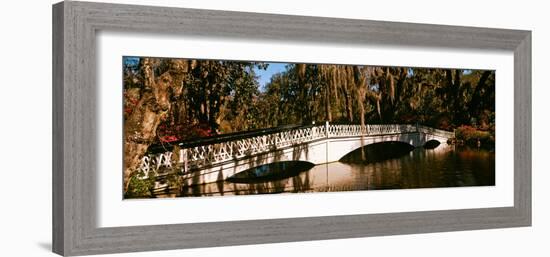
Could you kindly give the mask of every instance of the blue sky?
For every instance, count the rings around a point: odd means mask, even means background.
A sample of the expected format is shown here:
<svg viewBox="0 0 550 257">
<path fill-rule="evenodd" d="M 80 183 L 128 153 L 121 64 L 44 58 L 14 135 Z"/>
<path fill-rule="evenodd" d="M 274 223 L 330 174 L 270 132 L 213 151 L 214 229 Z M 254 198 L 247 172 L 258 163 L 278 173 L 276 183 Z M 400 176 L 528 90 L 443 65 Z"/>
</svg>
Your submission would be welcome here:
<svg viewBox="0 0 550 257">
<path fill-rule="evenodd" d="M 289 63 L 267 63 L 269 64 L 267 69 L 266 70 L 255 68 L 254 69 L 255 72 L 258 77 L 258 81 L 260 86 L 260 91 L 264 91 L 265 87 L 265 85 L 269 82 L 271 78 L 274 74 L 279 73 L 285 70 L 285 66 Z"/>
</svg>

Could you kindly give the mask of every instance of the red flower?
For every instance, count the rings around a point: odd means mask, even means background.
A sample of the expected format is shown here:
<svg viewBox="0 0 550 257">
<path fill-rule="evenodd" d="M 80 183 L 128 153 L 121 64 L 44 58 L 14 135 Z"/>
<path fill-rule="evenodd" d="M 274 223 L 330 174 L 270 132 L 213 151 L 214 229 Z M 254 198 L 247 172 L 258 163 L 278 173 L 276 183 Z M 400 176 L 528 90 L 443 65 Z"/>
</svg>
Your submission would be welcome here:
<svg viewBox="0 0 550 257">
<path fill-rule="evenodd" d="M 165 137 L 161 137 L 160 140 L 161 142 L 168 143 L 178 141 L 178 138 L 175 136 L 163 136 Z"/>
</svg>

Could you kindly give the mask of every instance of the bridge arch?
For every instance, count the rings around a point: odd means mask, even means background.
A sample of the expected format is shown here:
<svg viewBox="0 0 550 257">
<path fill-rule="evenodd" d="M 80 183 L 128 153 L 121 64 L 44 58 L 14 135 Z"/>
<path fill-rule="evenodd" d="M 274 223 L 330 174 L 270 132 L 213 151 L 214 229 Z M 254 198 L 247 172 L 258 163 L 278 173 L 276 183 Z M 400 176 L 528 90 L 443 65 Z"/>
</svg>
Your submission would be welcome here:
<svg viewBox="0 0 550 257">
<path fill-rule="evenodd" d="M 366 145 L 362 147 L 361 146 L 344 155 L 343 157 L 339 159 L 340 162 L 351 163 L 369 163 L 395 158 L 400 157 L 407 154 L 415 148 L 415 147 L 407 142 L 397 141 L 388 141 L 384 142 L 378 142 Z"/>
<path fill-rule="evenodd" d="M 361 140 L 361 137 L 345 138 L 338 138 L 329 140 L 328 145 L 328 162 L 332 162 L 341 160 L 345 156 L 355 151 L 360 151 L 361 147 L 369 147 L 370 145 L 374 145 L 382 143 L 392 142 L 397 143 L 400 145 L 408 145 L 409 151 L 416 147 L 420 147 L 423 146 L 424 140 L 422 136 L 418 133 L 404 133 L 400 134 L 391 134 L 385 135 L 364 137 Z"/>
<path fill-rule="evenodd" d="M 428 149 L 434 149 L 438 147 L 443 142 L 441 142 L 437 139 L 431 139 L 427 141 L 426 141 L 423 146 L 423 148 Z"/>
</svg>

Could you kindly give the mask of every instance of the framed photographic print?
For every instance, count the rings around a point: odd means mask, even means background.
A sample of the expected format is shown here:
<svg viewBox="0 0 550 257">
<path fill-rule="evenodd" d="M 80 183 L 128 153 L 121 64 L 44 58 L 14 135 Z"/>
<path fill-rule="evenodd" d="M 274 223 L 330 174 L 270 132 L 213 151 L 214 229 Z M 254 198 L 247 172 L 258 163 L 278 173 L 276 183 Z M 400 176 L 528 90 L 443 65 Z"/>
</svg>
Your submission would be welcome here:
<svg viewBox="0 0 550 257">
<path fill-rule="evenodd" d="M 527 31 L 249 13 L 67 1 L 53 5 L 53 250 L 61 256 L 234 245 L 526 226 L 531 226 L 531 33 Z"/>
</svg>

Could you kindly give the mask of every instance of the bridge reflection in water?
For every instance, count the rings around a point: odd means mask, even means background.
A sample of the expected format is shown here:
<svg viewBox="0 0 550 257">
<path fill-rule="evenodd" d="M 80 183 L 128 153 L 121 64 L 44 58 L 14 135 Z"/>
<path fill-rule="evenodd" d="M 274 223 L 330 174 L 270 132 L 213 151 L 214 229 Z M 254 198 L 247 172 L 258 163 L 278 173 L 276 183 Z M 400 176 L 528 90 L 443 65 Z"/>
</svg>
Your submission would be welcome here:
<svg viewBox="0 0 550 257">
<path fill-rule="evenodd" d="M 310 192 L 325 192 L 388 189 L 423 188 L 472 186 L 493 186 L 495 182 L 495 171 L 494 152 L 476 149 L 458 148 L 451 146 L 443 145 L 433 149 L 417 148 L 399 157 L 367 163 L 347 162 L 335 162 L 316 165 L 291 177 L 268 180 L 256 181 L 252 179 L 248 181 L 227 181 L 183 187 L 177 196 L 208 196 L 233 195 Z"/>
</svg>

